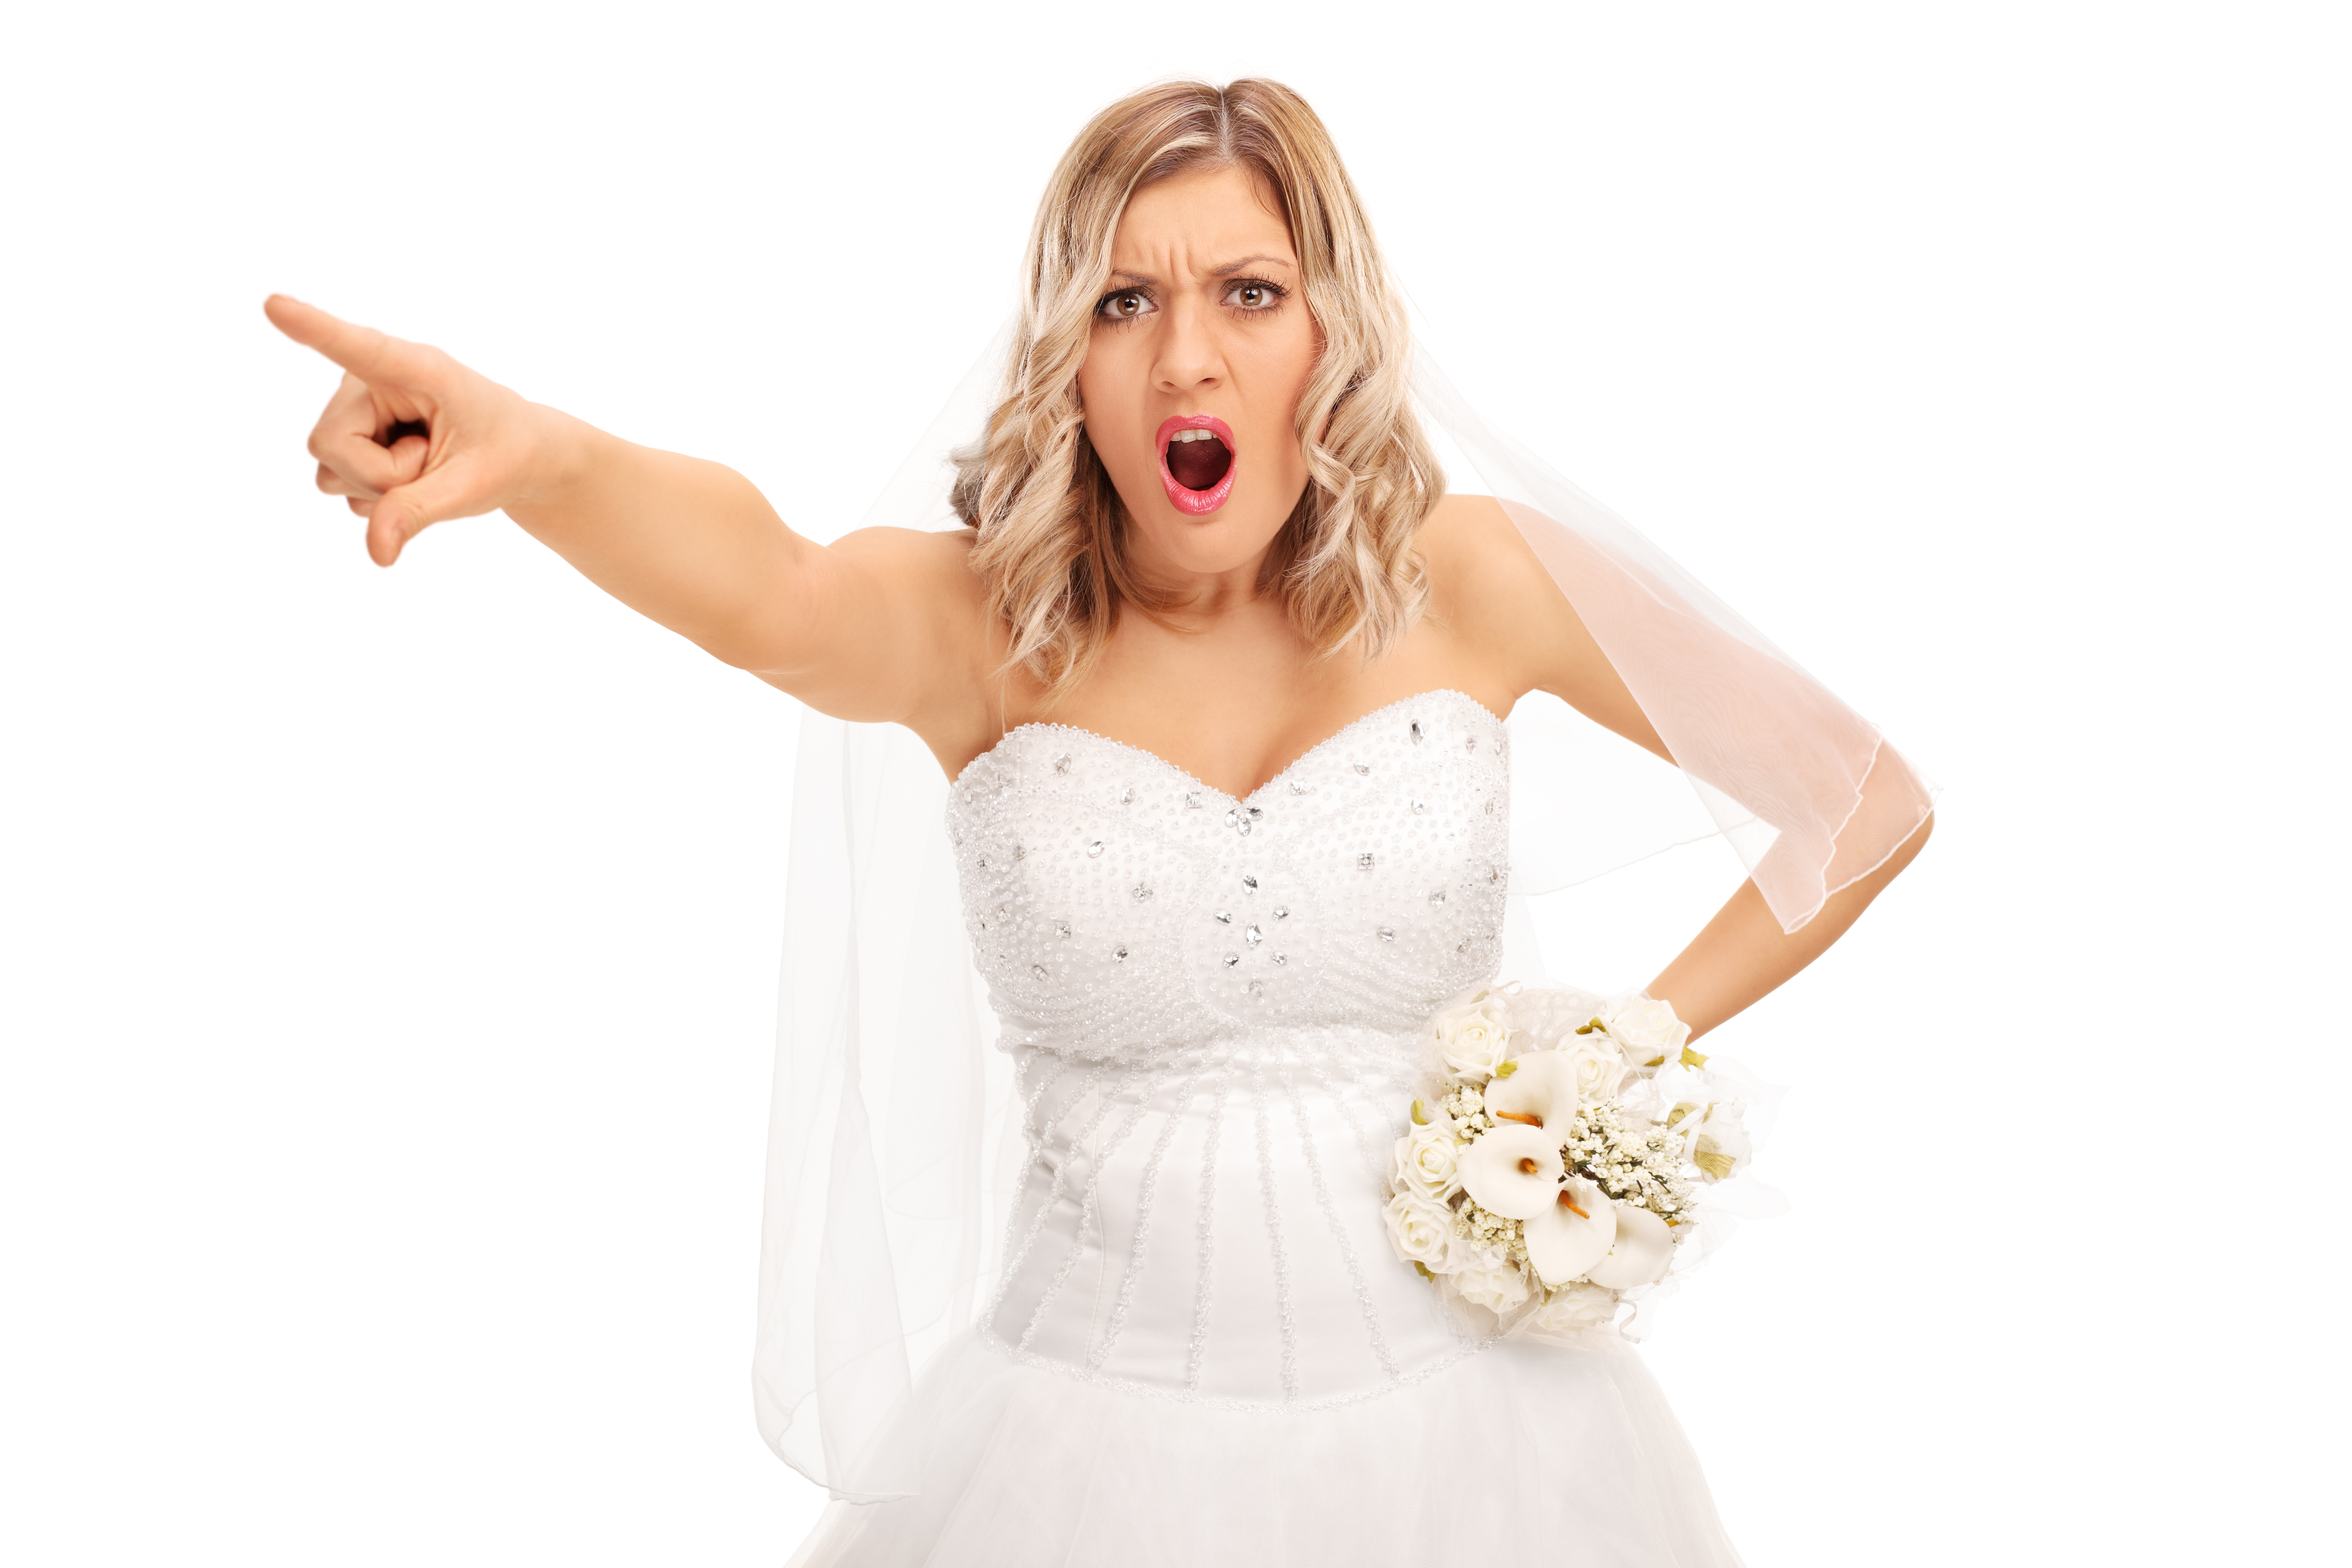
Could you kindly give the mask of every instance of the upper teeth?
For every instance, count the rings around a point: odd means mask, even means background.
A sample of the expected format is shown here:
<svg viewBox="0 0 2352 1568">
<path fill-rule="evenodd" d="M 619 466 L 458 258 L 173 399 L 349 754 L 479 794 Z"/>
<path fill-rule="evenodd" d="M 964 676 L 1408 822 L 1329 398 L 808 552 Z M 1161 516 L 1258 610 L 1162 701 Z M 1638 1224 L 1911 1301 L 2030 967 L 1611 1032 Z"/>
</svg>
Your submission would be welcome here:
<svg viewBox="0 0 2352 1568">
<path fill-rule="evenodd" d="M 1172 437 L 1171 444 L 1183 443 L 1217 438 L 1213 431 L 1205 428 L 1179 429 Z"/>
</svg>

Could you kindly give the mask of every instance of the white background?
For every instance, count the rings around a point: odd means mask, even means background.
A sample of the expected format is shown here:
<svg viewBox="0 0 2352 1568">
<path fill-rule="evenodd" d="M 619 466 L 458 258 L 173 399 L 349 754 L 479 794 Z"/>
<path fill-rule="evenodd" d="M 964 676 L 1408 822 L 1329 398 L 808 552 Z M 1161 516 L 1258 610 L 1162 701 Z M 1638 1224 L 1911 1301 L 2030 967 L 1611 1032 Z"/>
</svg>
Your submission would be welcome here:
<svg viewBox="0 0 2352 1568">
<path fill-rule="evenodd" d="M 613 430 L 736 464 L 814 535 L 849 527 L 1011 304 L 1018 248 L 1052 160 L 1093 109 L 1162 73 L 1276 75 L 1329 121 L 1444 361 L 1479 406 L 1641 525 L 1907 748 L 1948 789 L 1935 845 L 1840 949 L 1717 1040 L 1793 1092 L 1767 1163 L 1797 1211 L 1746 1236 L 1669 1310 L 1650 1351 L 1753 1565 L 2310 1560 L 2331 1551 L 2340 1427 L 2343 761 L 2339 603 L 2347 516 L 2348 47 L 2340 7 L 2186 5 L 629 7 L 560 5 L 50 7 L 13 16 L 0 58 L 0 611 L 5 914 L 0 935 L 0 1555 L 22 1563 L 777 1563 L 816 1504 L 753 1436 L 747 1374 L 793 705 L 610 603 L 501 519 L 441 526 L 380 573 L 300 449 L 333 374 L 262 321 L 273 289 L 425 342 Z M 1600 985 L 1645 979 L 1673 943 L 1585 906 L 1553 968 Z M 1688 861 L 1689 926 L 1729 886 L 1720 860 Z"/>
</svg>

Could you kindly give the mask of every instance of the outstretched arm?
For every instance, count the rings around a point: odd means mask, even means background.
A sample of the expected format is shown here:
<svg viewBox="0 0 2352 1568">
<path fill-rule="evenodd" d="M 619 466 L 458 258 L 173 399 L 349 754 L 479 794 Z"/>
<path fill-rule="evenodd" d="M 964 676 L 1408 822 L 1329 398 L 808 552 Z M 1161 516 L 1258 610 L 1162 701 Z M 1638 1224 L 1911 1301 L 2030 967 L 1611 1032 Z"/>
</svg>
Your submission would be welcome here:
<svg viewBox="0 0 2352 1568">
<path fill-rule="evenodd" d="M 366 520 L 370 557 L 390 567 L 418 531 L 439 521 L 502 510 L 609 594 L 715 655 L 840 717 L 940 728 L 943 715 L 970 705 L 969 590 L 957 537 L 867 530 L 825 548 L 793 532 L 747 479 L 717 463 L 636 446 L 492 383 L 436 349 L 389 337 L 281 295 L 264 307 L 275 326 L 339 365 L 346 374 L 310 438 L 320 486 Z"/>
</svg>

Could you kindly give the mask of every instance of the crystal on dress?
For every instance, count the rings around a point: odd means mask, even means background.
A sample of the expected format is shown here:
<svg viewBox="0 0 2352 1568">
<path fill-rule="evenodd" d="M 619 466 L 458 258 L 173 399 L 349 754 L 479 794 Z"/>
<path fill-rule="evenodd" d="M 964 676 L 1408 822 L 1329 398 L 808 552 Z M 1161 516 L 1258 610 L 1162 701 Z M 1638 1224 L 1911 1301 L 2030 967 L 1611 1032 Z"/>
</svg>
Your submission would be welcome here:
<svg viewBox="0 0 2352 1568">
<path fill-rule="evenodd" d="M 1381 926 L 1377 932 L 1379 939 L 1384 942 L 1394 942 L 1395 934 L 1393 928 L 1387 926 Z"/>
<path fill-rule="evenodd" d="M 1311 786 L 1295 777 L 1288 781 L 1288 787 L 1291 795 L 1302 796 L 1310 793 Z"/>
<path fill-rule="evenodd" d="M 1119 798 L 1119 804 L 1124 805 L 1131 804 L 1134 798 L 1135 793 L 1134 787 L 1130 784 L 1123 787 Z"/>
<path fill-rule="evenodd" d="M 1286 955 L 1281 952 L 1276 952 L 1270 955 L 1273 963 L 1277 965 L 1286 965 Z"/>
<path fill-rule="evenodd" d="M 1013 858 L 1017 862 L 1025 858 L 1025 846 L 1015 845 L 1013 851 Z"/>
<path fill-rule="evenodd" d="M 1351 762 L 1352 769 L 1360 775 L 1368 775 L 1370 770 L 1370 765 L 1360 762 Z"/>
<path fill-rule="evenodd" d="M 1139 884 L 1131 889 L 1131 897 L 1139 904 L 1150 901 L 1155 895 L 1153 889 L 1148 885 Z"/>
<path fill-rule="evenodd" d="M 1067 773 L 1071 765 L 1072 759 L 1069 753 L 1063 753 L 1056 756 L 1054 761 L 1054 771 L 1057 773 Z"/>
<path fill-rule="evenodd" d="M 1055 934 L 1058 938 L 1066 939 L 1072 935 L 1072 927 L 1066 921 L 1058 921 L 1053 923 Z"/>
<path fill-rule="evenodd" d="M 1427 802 L 1418 798 L 1412 798 L 1410 802 L 1410 806 L 1412 814 L 1417 816 L 1425 814 L 1428 808 Z"/>
<path fill-rule="evenodd" d="M 1241 879 L 1242 885 L 1246 892 L 1254 894 L 1258 889 L 1258 879 L 1253 875 L 1244 874 Z"/>
<path fill-rule="evenodd" d="M 1214 912 L 1213 917 L 1219 924 L 1230 924 L 1232 920 L 1231 912 L 1223 910 Z"/>
<path fill-rule="evenodd" d="M 1445 904 L 1447 896 L 1444 890 L 1441 889 L 1432 890 L 1428 897 L 1428 901 L 1433 908 L 1441 908 Z"/>
<path fill-rule="evenodd" d="M 1047 972 L 1042 965 L 1033 964 L 1031 968 L 1031 973 L 1034 978 L 1040 981 L 1047 979 Z"/>
<path fill-rule="evenodd" d="M 1114 961 L 1122 961 L 1129 956 L 1129 948 L 1123 943 L 1114 947 L 1111 955 Z"/>
<path fill-rule="evenodd" d="M 1202 792 L 1198 790 L 1186 791 L 1183 799 L 1184 808 L 1190 810 L 1202 809 Z"/>
<path fill-rule="evenodd" d="M 1263 941 L 1262 929 L 1254 923 L 1244 930 L 1243 938 L 1247 946 L 1255 947 Z"/>
<path fill-rule="evenodd" d="M 1369 870 L 1374 866 L 1375 857 L 1372 852 L 1367 851 L 1360 854 L 1357 858 L 1357 863 L 1360 868 Z"/>
<path fill-rule="evenodd" d="M 1234 968 L 1240 963 L 1239 954 L 1228 953 L 1222 959 L 1223 966 L 1229 970 Z"/>
<path fill-rule="evenodd" d="M 1289 911 L 1286 906 L 1278 906 L 1273 910 L 1274 918 L 1278 921 L 1287 919 Z"/>
<path fill-rule="evenodd" d="M 1104 851 L 1105 847 L 1104 841 L 1096 840 L 1089 843 L 1087 852 L 1088 858 L 1098 858 Z"/>
<path fill-rule="evenodd" d="M 1410 732 L 1412 742 L 1417 744 L 1423 742 L 1425 739 L 1423 728 L 1421 722 L 1416 720 L 1410 724 Z"/>
</svg>

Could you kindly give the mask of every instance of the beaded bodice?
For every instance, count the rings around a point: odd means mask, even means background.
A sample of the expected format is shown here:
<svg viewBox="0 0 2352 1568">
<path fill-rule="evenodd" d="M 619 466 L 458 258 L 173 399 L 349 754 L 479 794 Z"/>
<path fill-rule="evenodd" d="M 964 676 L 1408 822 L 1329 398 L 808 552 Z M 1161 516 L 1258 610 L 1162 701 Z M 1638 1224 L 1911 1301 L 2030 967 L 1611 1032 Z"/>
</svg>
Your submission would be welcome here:
<svg viewBox="0 0 2352 1568">
<path fill-rule="evenodd" d="M 948 814 L 968 931 L 1006 1039 L 1070 1056 L 1135 1062 L 1268 1027 L 1353 1026 L 1380 1031 L 1412 1030 L 1449 996 L 1493 973 L 1499 959 L 1507 861 L 1507 771 L 1504 724 L 1471 697 L 1445 689 L 1411 697 L 1353 721 L 1239 801 L 1152 754 L 1082 730 L 1042 723 L 1020 726 L 967 768 L 951 789 Z"/>
</svg>

